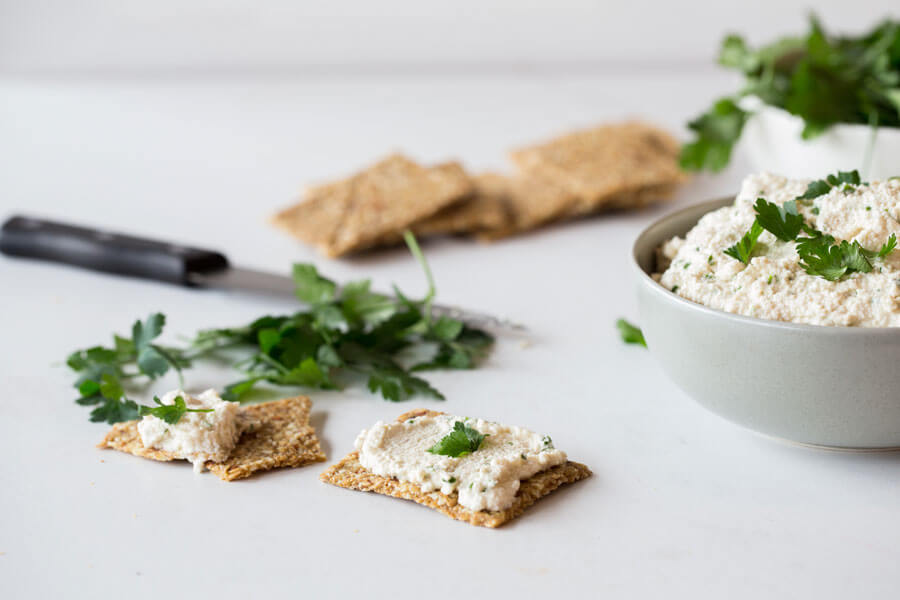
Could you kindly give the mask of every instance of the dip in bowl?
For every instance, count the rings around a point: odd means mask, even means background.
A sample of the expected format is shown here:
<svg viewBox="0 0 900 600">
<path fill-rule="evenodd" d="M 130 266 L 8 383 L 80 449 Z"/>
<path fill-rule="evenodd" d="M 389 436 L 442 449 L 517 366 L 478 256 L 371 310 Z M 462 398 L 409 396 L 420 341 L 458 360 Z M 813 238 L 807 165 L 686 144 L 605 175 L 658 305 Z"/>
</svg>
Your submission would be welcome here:
<svg viewBox="0 0 900 600">
<path fill-rule="evenodd" d="M 829 314 L 818 307 L 806 312 L 800 303 L 782 315 L 810 315 L 805 322 L 774 320 L 778 309 L 755 303 L 765 318 L 725 312 L 735 307 L 749 312 L 755 304 L 738 298 L 735 305 L 721 303 L 715 308 L 685 298 L 656 280 L 671 281 L 660 269 L 671 267 L 660 249 L 677 237 L 685 237 L 705 215 L 734 203 L 733 197 L 691 206 L 661 219 L 639 235 L 633 249 L 641 326 L 649 348 L 670 378 L 701 405 L 725 418 L 763 434 L 805 444 L 848 449 L 875 449 L 900 448 L 900 326 L 857 326 L 812 324 L 829 320 Z M 894 322 L 888 304 L 858 321 L 871 323 Z M 711 259 L 728 272 L 740 273 L 744 267 L 724 263 L 735 260 L 718 250 Z M 854 310 L 833 321 L 852 323 Z M 852 274 L 835 282 L 839 287 L 860 274 Z M 810 295 L 807 302 L 814 305 L 818 301 Z M 834 312 L 841 312 L 839 296 Z M 881 264 L 873 261 L 873 273 Z"/>
</svg>

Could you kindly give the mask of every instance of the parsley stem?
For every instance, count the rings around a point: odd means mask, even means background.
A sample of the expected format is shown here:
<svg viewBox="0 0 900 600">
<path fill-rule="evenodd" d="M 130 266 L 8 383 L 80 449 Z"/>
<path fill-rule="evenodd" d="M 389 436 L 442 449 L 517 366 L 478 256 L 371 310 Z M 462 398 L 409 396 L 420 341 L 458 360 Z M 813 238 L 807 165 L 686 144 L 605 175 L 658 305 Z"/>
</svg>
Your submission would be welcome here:
<svg viewBox="0 0 900 600">
<path fill-rule="evenodd" d="M 869 122 L 870 132 L 863 159 L 862 166 L 863 178 L 867 180 L 869 176 L 872 159 L 878 131 L 878 113 L 874 110 L 869 113 Z"/>
<path fill-rule="evenodd" d="M 262 361 L 266 363 L 275 368 L 282 374 L 286 374 L 290 371 L 286 367 L 271 357 L 264 353 L 259 353 L 258 358 Z"/>
<path fill-rule="evenodd" d="M 431 321 L 431 305 L 436 293 L 436 289 L 432 273 L 425 257 L 413 233 L 408 229 L 404 231 L 404 239 L 412 254 L 424 270 L 428 286 L 428 291 L 423 303 L 425 308 L 424 315 L 426 323 L 430 325 Z"/>
</svg>

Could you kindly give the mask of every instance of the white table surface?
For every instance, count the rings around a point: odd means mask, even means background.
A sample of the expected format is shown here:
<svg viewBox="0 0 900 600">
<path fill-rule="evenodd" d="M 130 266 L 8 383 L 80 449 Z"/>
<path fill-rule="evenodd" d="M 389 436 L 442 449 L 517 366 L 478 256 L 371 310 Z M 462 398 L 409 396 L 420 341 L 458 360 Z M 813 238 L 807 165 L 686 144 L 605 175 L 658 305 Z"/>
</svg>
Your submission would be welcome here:
<svg viewBox="0 0 900 600">
<path fill-rule="evenodd" d="M 290 310 L 290 302 L 188 290 L 0 257 L 0 555 L 0 598 L 195 597 L 504 597 L 575 596 L 649 598 L 897 598 L 900 587 L 900 454 L 831 453 L 782 444 L 752 434 L 702 410 L 667 380 L 648 352 L 620 344 L 612 324 L 618 316 L 636 317 L 627 253 L 637 231 L 672 207 L 570 224 L 489 246 L 449 239 L 426 246 L 443 300 L 512 316 L 531 326 L 530 347 L 505 337 L 481 370 L 428 375 L 449 399 L 393 405 L 360 390 L 313 394 L 313 421 L 331 462 L 348 452 L 359 429 L 419 405 L 544 429 L 572 458 L 590 465 L 595 475 L 546 499 L 518 520 L 497 531 L 472 527 L 411 503 L 327 486 L 316 479 L 324 464 L 224 484 L 211 474 L 195 475 L 188 464 L 161 464 L 94 448 L 108 426 L 87 422 L 87 410 L 73 403 L 72 376 L 60 363 L 70 350 L 98 343 L 156 309 L 168 314 L 167 340 L 203 327 L 243 323 L 265 312 Z M 505 167 L 504 149 L 582 124 L 636 114 L 677 129 L 731 82 L 712 71 L 674 72 L 668 68 L 627 75 L 614 71 L 545 76 L 361 77 L 351 81 L 323 77 L 305 84 L 278 80 L 65 82 L 13 80 L 0 81 L 0 218 L 21 211 L 219 248 L 243 265 L 284 271 L 291 261 L 312 261 L 333 278 L 372 277 L 376 286 L 423 290 L 420 270 L 402 249 L 348 261 L 326 261 L 265 225 L 267 214 L 290 201 L 302 184 L 351 171 L 395 148 L 427 162 L 458 156 L 473 170 Z M 726 174 L 695 179 L 674 202 L 679 206 L 733 190 L 746 166 L 741 159 Z M 229 372 L 210 368 L 188 373 L 188 386 L 197 390 L 230 382 Z M 177 385 L 170 377 L 156 391 Z"/>
</svg>

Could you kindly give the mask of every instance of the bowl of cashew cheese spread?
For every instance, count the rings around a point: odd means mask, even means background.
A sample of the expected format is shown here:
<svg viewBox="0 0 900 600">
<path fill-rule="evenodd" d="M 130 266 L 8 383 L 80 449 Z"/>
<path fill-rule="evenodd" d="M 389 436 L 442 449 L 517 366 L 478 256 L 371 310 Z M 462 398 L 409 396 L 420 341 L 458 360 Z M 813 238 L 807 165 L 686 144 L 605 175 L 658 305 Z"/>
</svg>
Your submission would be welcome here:
<svg viewBox="0 0 900 600">
<path fill-rule="evenodd" d="M 735 422 L 765 434 L 807 444 L 844 448 L 900 448 L 900 299 L 900 179 L 864 182 L 855 171 L 833 173 L 818 180 L 799 180 L 768 173 L 747 176 L 737 196 L 695 205 L 665 217 L 642 232 L 633 247 L 641 323 L 648 347 L 674 382 L 704 406 Z"/>
</svg>

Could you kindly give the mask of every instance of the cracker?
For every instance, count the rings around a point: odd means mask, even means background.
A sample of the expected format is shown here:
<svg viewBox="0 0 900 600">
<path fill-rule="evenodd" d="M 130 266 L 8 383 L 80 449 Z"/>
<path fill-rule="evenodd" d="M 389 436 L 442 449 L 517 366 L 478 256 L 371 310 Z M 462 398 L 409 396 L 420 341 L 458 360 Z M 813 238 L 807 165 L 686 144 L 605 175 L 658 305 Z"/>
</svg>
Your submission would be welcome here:
<svg viewBox="0 0 900 600">
<path fill-rule="evenodd" d="M 671 199 L 678 190 L 678 184 L 667 184 L 644 187 L 634 191 L 625 192 L 613 195 L 605 202 L 601 208 L 592 213 L 622 210 L 633 210 L 640 209 L 652 204 Z M 567 217 L 577 218 L 587 215 L 578 206 L 574 206 Z"/>
<path fill-rule="evenodd" d="M 433 215 L 411 225 L 410 229 L 419 239 L 431 236 L 474 233 L 506 227 L 510 222 L 511 216 L 506 195 L 497 193 L 495 189 L 489 186 L 492 175 L 479 175 L 472 178 L 475 192 L 461 201 L 439 211 Z M 395 245 L 403 242 L 403 233 L 399 231 L 388 235 L 379 241 L 379 245 Z M 446 163 L 433 168 L 449 170 L 462 169 L 458 163 Z"/>
<path fill-rule="evenodd" d="M 204 465 L 223 480 L 230 481 L 247 477 L 256 472 L 282 467 L 297 467 L 326 460 L 314 430 L 308 423 L 311 403 L 308 397 L 300 396 L 281 400 L 240 407 L 238 417 L 242 432 L 237 444 L 227 459 L 220 463 L 208 462 Z M 175 456 L 167 452 L 143 446 L 137 427 L 138 420 L 115 424 L 98 447 L 114 449 L 135 455 L 160 461 L 179 460 Z"/>
<path fill-rule="evenodd" d="M 680 184 L 686 178 L 678 165 L 679 143 L 665 131 L 640 122 L 626 122 L 574 132 L 542 144 L 513 151 L 510 157 L 522 171 L 542 175 L 569 191 L 578 199 L 569 214 L 588 214 L 604 208 L 608 202 L 619 194 L 638 191 L 646 187 Z"/>
<path fill-rule="evenodd" d="M 575 196 L 561 186 L 539 174 L 526 174 L 514 177 L 508 177 L 497 174 L 486 174 L 480 177 L 478 185 L 484 194 L 490 194 L 502 198 L 506 205 L 509 215 L 507 222 L 500 227 L 479 232 L 476 237 L 484 241 L 490 241 L 531 230 L 554 221 L 568 214 L 576 201 Z"/>
<path fill-rule="evenodd" d="M 506 198 L 493 192 L 489 185 L 484 185 L 485 175 L 480 175 L 473 178 L 474 191 L 470 197 L 454 205 L 448 207 L 425 219 L 414 224 L 411 229 L 418 236 L 443 234 L 469 233 L 482 230 L 500 228 L 509 221 Z M 458 167 L 458 163 L 448 163 L 434 168 L 452 170 Z"/>
<path fill-rule="evenodd" d="M 365 469 L 358 461 L 358 452 L 353 452 L 321 474 L 320 480 L 344 488 L 373 492 L 413 501 L 438 511 L 454 519 L 467 522 L 474 525 L 495 528 L 519 516 L 530 506 L 563 485 L 584 479 L 592 474 L 589 468 L 582 464 L 570 461 L 551 468 L 522 481 L 512 506 L 502 511 L 473 511 L 458 505 L 456 492 L 448 496 L 438 491 L 424 492 L 415 484 L 373 474 Z M 438 412 L 420 409 L 408 412 L 397 418 L 401 421 L 417 416 L 442 414 Z"/>
<path fill-rule="evenodd" d="M 387 236 L 396 233 L 452 204 L 461 200 L 472 192 L 472 184 L 461 167 L 449 168 L 427 169 L 396 153 L 346 180 L 313 188 L 307 193 L 305 201 L 276 215 L 273 222 L 302 240 L 315 245 L 326 255 L 336 257 L 376 245 Z"/>
<path fill-rule="evenodd" d="M 311 188 L 306 191 L 303 201 L 281 211 L 271 218 L 272 224 L 304 242 L 322 248 L 327 246 L 337 233 L 345 215 L 351 208 L 352 196 L 354 188 L 354 178 Z"/>
</svg>

